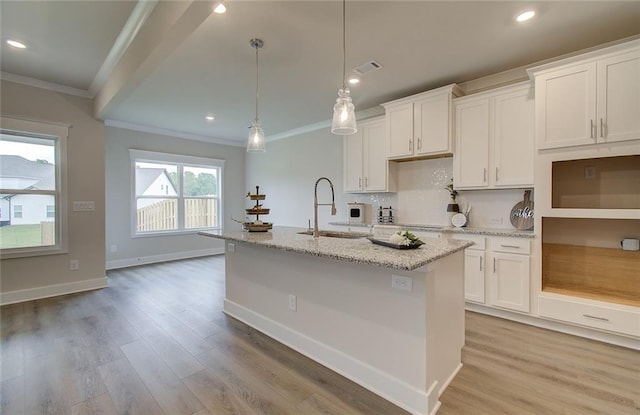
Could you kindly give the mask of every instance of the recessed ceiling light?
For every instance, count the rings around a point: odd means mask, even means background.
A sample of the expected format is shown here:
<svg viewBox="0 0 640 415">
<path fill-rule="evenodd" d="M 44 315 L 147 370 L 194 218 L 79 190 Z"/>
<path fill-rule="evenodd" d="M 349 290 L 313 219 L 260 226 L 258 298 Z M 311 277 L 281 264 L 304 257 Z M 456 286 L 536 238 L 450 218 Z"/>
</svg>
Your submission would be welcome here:
<svg viewBox="0 0 640 415">
<path fill-rule="evenodd" d="M 204 118 L 208 121 L 212 121 L 216 118 L 212 115 L 208 115 Z"/>
<path fill-rule="evenodd" d="M 20 49 L 26 49 L 26 45 L 23 43 L 19 41 L 12 39 L 7 39 L 6 42 L 9 45 L 15 48 Z"/>
<path fill-rule="evenodd" d="M 224 5 L 224 1 L 219 1 L 214 8 L 214 13 L 218 14 L 222 14 L 226 13 L 227 9 L 225 3 Z"/>
<path fill-rule="evenodd" d="M 535 16 L 535 11 L 531 10 L 527 10 L 517 15 L 516 20 L 518 22 L 524 22 L 529 20 Z"/>
<path fill-rule="evenodd" d="M 360 79 L 355 77 L 352 77 L 348 79 L 348 83 L 352 85 L 356 85 L 357 84 L 360 82 Z"/>
</svg>

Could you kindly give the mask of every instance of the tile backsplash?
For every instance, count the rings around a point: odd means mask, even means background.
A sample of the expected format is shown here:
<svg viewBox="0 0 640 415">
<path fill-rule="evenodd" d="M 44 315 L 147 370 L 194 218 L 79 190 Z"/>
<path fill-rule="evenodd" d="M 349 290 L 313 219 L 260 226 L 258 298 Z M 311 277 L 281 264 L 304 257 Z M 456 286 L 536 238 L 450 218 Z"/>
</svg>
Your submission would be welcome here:
<svg viewBox="0 0 640 415">
<path fill-rule="evenodd" d="M 450 200 L 449 192 L 445 188 L 452 178 L 452 157 L 399 163 L 397 170 L 398 178 L 398 193 L 358 194 L 350 194 L 348 200 L 367 204 L 366 219 L 368 223 L 376 220 L 376 213 L 379 206 L 387 207 L 392 206 L 397 223 L 450 226 L 449 216 L 445 209 Z M 523 199 L 524 189 L 507 189 L 503 190 L 487 190 L 459 191 L 457 199 L 462 211 L 471 208 L 469 226 L 488 228 L 513 229 L 509 216 L 512 208 L 515 204 Z"/>
</svg>

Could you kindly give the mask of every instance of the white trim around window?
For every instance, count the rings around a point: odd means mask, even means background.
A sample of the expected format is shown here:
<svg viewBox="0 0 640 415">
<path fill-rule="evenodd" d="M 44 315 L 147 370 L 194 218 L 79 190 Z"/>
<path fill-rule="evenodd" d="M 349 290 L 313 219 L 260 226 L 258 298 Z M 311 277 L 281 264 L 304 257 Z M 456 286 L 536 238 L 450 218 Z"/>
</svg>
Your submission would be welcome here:
<svg viewBox="0 0 640 415">
<path fill-rule="evenodd" d="M 55 190 L 5 189 L 0 189 L 0 193 L 33 195 L 46 194 L 54 196 L 55 204 L 54 217 L 55 235 L 53 244 L 38 246 L 28 246 L 4 249 L 0 249 L 0 254 L 3 259 L 68 253 L 68 212 L 67 189 L 67 139 L 70 125 L 44 121 L 31 120 L 7 115 L 2 115 L 0 119 L 0 133 L 20 137 L 26 140 L 52 141 L 55 151 Z"/>
<path fill-rule="evenodd" d="M 223 210 L 223 194 L 224 160 L 193 156 L 149 151 L 134 149 L 129 149 L 130 157 L 130 226 L 132 238 L 164 236 L 172 235 L 193 234 L 203 230 L 222 230 L 224 221 Z M 138 230 L 137 209 L 139 200 L 149 199 L 160 198 L 167 200 L 175 200 L 177 207 L 177 217 L 175 229 L 169 230 L 156 230 L 142 231 Z M 167 189 L 172 187 L 162 183 L 159 188 L 165 193 L 158 193 L 152 196 L 137 195 L 136 184 L 136 163 L 148 163 L 175 166 L 178 180 L 176 194 L 170 194 Z M 184 183 L 184 168 L 198 168 L 213 169 L 217 171 L 216 178 L 216 190 L 215 195 L 197 196 L 187 196 L 183 195 Z M 185 225 L 185 212 L 184 203 L 186 199 L 195 199 L 212 200 L 216 207 L 217 223 L 213 226 L 189 227 Z"/>
</svg>

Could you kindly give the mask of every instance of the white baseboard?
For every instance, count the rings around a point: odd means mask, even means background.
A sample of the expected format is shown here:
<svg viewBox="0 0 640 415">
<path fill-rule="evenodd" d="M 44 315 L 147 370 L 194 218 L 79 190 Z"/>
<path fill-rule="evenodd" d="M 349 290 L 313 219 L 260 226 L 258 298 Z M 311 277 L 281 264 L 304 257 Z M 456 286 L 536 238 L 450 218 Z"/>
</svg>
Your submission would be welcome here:
<svg viewBox="0 0 640 415">
<path fill-rule="evenodd" d="M 11 291 L 0 293 L 0 305 L 5 305 L 33 300 L 80 292 L 104 288 L 108 286 L 107 277 L 98 278 L 74 282 L 39 287 L 28 289 Z"/>
<path fill-rule="evenodd" d="M 629 337 L 607 333 L 578 326 L 547 319 L 543 317 L 514 313 L 485 306 L 478 304 L 466 302 L 466 310 L 506 319 L 533 326 L 586 338 L 603 342 L 636 350 L 640 350 L 640 340 L 634 339 Z"/>
<path fill-rule="evenodd" d="M 431 406 L 437 409 L 438 405 L 438 386 L 436 382 L 429 388 L 428 392 L 422 391 L 395 378 L 330 346 L 320 342 L 229 300 L 225 299 L 224 304 L 224 312 L 228 315 L 241 321 L 332 370 L 373 392 L 396 405 L 415 415 L 427 415 L 430 401 L 436 403 Z"/>
<path fill-rule="evenodd" d="M 176 252 L 149 256 L 106 261 L 106 269 L 109 270 L 134 266 L 170 261 L 200 257 L 214 255 L 224 254 L 224 246 L 218 248 L 198 250 L 192 251 Z"/>
</svg>

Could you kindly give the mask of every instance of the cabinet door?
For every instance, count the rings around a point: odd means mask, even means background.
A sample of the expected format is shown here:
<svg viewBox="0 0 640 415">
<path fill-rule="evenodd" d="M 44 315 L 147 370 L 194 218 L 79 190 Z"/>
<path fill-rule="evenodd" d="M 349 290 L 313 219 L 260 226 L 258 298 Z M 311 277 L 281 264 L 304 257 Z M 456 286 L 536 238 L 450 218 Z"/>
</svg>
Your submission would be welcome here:
<svg viewBox="0 0 640 415">
<path fill-rule="evenodd" d="M 489 123 L 489 99 L 479 99 L 456 104 L 456 146 L 454 158 L 454 185 L 458 188 L 480 188 L 488 186 L 488 179 Z"/>
<path fill-rule="evenodd" d="M 361 128 L 357 133 L 343 137 L 343 184 L 344 192 L 358 192 L 362 190 L 363 158 L 363 132 Z"/>
<path fill-rule="evenodd" d="M 499 187 L 533 186 L 534 160 L 534 107 L 533 92 L 531 88 L 524 88 L 517 91 L 496 96 L 492 99 L 493 135 L 493 166 L 490 173 L 493 185 Z"/>
<path fill-rule="evenodd" d="M 530 257 L 526 255 L 496 253 L 492 253 L 492 276 L 490 285 L 491 287 L 491 304 L 498 307 L 525 312 L 530 312 Z"/>
<path fill-rule="evenodd" d="M 609 142 L 640 139 L 640 51 L 633 52 L 603 60 L 598 63 L 598 106 L 597 133 L 598 141 Z"/>
<path fill-rule="evenodd" d="M 414 102 L 414 151 L 415 155 L 432 155 L 452 153 L 451 124 L 450 110 L 451 94 L 449 92 L 437 95 Z"/>
<path fill-rule="evenodd" d="M 413 154 L 413 138 L 414 134 L 413 109 L 413 103 L 408 103 L 391 108 L 386 109 L 387 147 L 387 157 L 392 158 L 405 157 Z"/>
<path fill-rule="evenodd" d="M 540 75 L 535 80 L 536 132 L 539 149 L 563 147 L 595 143 L 596 119 L 596 63 L 577 65 Z"/>
<path fill-rule="evenodd" d="M 363 186 L 365 191 L 387 191 L 387 166 L 388 162 L 386 156 L 385 148 L 386 136 L 385 121 L 381 121 L 370 124 L 363 127 L 364 143 L 364 170 L 363 168 L 364 176 Z"/>
<path fill-rule="evenodd" d="M 480 250 L 466 249 L 465 252 L 464 272 L 465 280 L 465 300 L 480 303 L 485 303 L 485 252 Z"/>
</svg>

